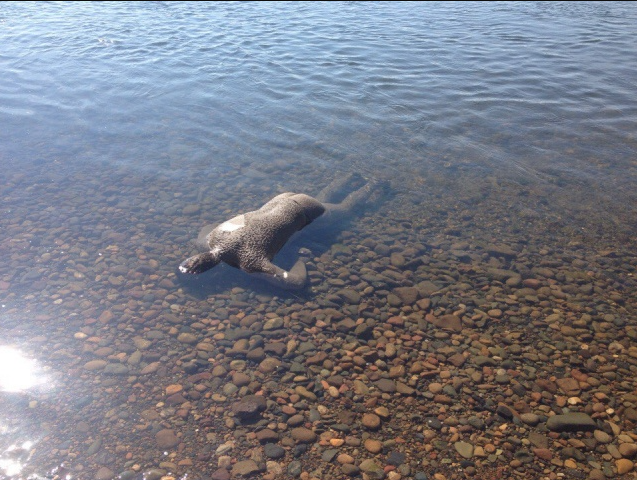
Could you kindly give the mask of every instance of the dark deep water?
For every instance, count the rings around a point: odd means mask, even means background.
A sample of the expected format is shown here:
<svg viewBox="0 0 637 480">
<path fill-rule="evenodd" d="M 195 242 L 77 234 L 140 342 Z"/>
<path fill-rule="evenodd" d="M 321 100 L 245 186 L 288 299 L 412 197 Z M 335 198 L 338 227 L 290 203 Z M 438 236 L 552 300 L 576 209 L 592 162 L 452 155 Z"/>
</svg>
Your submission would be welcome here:
<svg viewBox="0 0 637 480">
<path fill-rule="evenodd" d="M 577 299 L 601 315 L 613 315 L 634 326 L 635 247 L 637 200 L 637 10 L 629 2 L 217 3 L 190 2 L 43 3 L 0 3 L 0 360 L 0 478 L 110 478 L 103 468 L 127 478 L 160 467 L 180 478 L 207 473 L 200 463 L 180 463 L 190 450 L 199 452 L 197 419 L 211 413 L 186 415 L 176 406 L 164 406 L 166 385 L 183 384 L 184 366 L 223 354 L 216 327 L 252 315 L 269 319 L 338 304 L 356 320 L 407 308 L 383 303 L 391 289 L 431 280 L 447 290 L 433 301 L 439 311 L 480 311 L 499 302 L 489 289 L 487 269 L 514 272 L 522 278 L 545 275 L 549 284 L 578 284 Z M 284 190 L 315 194 L 332 179 L 350 172 L 389 183 L 391 191 L 380 205 L 366 210 L 326 239 L 307 239 L 302 246 L 311 250 L 310 287 L 299 295 L 278 292 L 226 267 L 194 280 L 177 276 L 176 265 L 195 251 L 190 243 L 201 227 L 257 207 Z M 158 450 L 154 437 L 160 429 L 172 429 L 189 439 L 176 456 Z M 178 336 L 195 332 L 209 340 L 210 350 L 203 349 Z M 580 288 L 588 274 L 609 280 L 602 286 Z M 229 438 L 207 433 L 212 453 Z M 160 375 L 151 378 L 142 370 L 157 367 Z"/>
</svg>

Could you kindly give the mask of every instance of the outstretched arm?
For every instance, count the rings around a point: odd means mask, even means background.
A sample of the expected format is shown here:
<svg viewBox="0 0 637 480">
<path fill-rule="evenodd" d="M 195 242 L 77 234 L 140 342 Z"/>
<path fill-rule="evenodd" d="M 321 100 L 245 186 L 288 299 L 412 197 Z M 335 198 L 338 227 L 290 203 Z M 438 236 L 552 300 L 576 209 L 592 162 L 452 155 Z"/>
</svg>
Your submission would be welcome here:
<svg viewBox="0 0 637 480">
<path fill-rule="evenodd" d="M 305 265 L 303 261 L 299 259 L 289 271 L 286 271 L 270 262 L 265 263 L 261 272 L 256 272 L 250 273 L 253 275 L 263 279 L 276 286 L 290 290 L 298 290 L 303 288 L 307 281 L 307 273 Z"/>
</svg>

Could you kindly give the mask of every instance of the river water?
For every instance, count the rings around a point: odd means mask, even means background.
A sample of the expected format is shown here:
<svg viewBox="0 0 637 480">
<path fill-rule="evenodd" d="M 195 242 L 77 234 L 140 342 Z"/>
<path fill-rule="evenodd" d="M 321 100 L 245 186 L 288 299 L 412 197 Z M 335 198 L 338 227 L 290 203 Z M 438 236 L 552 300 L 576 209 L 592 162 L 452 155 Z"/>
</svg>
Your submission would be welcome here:
<svg viewBox="0 0 637 480">
<path fill-rule="evenodd" d="M 164 408 L 165 389 L 198 369 L 178 366 L 217 355 L 214 328 L 250 314 L 268 318 L 317 306 L 339 306 L 338 299 L 377 305 L 394 288 L 435 280 L 440 288 L 461 280 L 463 287 L 437 305 L 448 313 L 495 302 L 485 291 L 484 267 L 517 273 L 521 279 L 541 275 L 541 265 L 549 284 L 564 282 L 563 269 L 611 279 L 606 285 L 578 291 L 590 307 L 634 323 L 635 245 L 637 202 L 637 12 L 630 2 L 304 2 L 298 3 L 112 2 L 0 3 L 0 349 L 0 452 L 0 478 L 105 478 L 125 471 L 124 479 L 154 469 L 188 479 L 216 470 L 217 460 L 197 458 L 197 415 Z M 306 239 L 311 285 L 297 295 L 276 291 L 225 265 L 195 279 L 179 276 L 176 266 L 197 249 L 191 243 L 201 227 L 258 207 L 275 195 L 289 190 L 315 195 L 332 180 L 350 173 L 385 184 L 383 196 L 324 239 Z M 189 438 L 176 453 L 164 453 L 154 442 L 162 427 Z M 205 331 L 212 349 L 203 354 L 178 335 Z M 211 452 L 229 439 L 207 433 Z M 384 281 L 370 277 L 366 269 L 391 272 Z M 159 363 L 159 377 L 139 373 Z M 197 394 L 184 397 L 196 404 Z"/>
</svg>

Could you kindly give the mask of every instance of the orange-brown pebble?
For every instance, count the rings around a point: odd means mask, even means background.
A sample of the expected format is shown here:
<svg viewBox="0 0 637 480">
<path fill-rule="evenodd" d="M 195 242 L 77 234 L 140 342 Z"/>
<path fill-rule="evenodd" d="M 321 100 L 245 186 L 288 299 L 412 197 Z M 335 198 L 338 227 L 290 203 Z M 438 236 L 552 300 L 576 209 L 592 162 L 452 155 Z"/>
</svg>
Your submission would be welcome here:
<svg viewBox="0 0 637 480">
<path fill-rule="evenodd" d="M 166 387 L 166 395 L 172 395 L 181 392 L 183 389 L 182 385 L 178 384 L 173 384 Z"/>
</svg>

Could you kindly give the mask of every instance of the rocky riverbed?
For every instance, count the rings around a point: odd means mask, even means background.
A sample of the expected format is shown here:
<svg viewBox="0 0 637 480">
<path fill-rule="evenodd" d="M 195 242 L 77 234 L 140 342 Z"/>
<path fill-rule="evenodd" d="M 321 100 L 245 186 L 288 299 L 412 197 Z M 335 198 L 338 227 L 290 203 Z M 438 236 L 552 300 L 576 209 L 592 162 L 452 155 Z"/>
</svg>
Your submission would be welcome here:
<svg viewBox="0 0 637 480">
<path fill-rule="evenodd" d="M 515 184 L 455 190 L 418 179 L 395 188 L 422 188 L 423 196 L 399 195 L 355 219 L 323 243 L 308 238 L 292 248 L 306 256 L 311 285 L 296 295 L 278 291 L 224 265 L 196 279 L 180 277 L 175 267 L 195 250 L 189 243 L 203 224 L 220 222 L 236 212 L 252 209 L 280 191 L 267 183 L 243 193 L 242 182 L 255 182 L 253 169 L 211 174 L 204 189 L 195 175 L 177 189 L 170 181 L 150 175 L 112 172 L 107 182 L 82 171 L 69 175 L 35 172 L 11 176 L 2 193 L 8 213 L 2 220 L 0 287 L 3 343 L 15 345 L 42 365 L 50 388 L 0 396 L 5 422 L 0 459 L 16 458 L 25 465 L 21 475 L 38 474 L 44 478 L 107 479 L 347 479 L 575 479 L 634 478 L 637 453 L 637 384 L 636 259 L 634 237 L 604 226 L 604 218 L 588 219 L 588 229 L 547 203 L 535 203 L 534 188 Z M 292 185 L 302 187 L 314 170 L 293 164 Z M 31 447 L 9 449 L 18 439 L 34 441 Z M 277 165 L 262 170 L 263 175 L 277 175 Z"/>
</svg>

